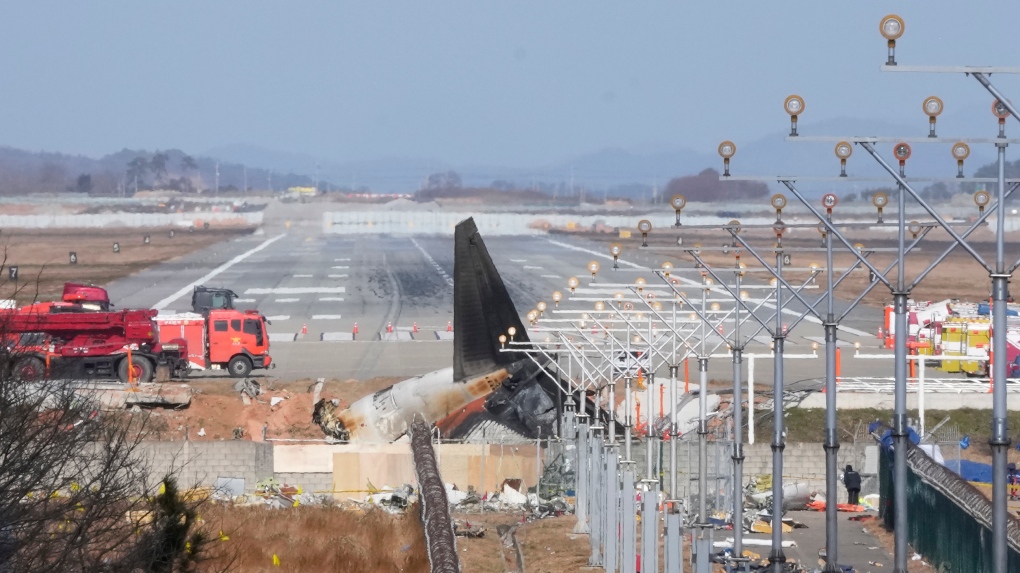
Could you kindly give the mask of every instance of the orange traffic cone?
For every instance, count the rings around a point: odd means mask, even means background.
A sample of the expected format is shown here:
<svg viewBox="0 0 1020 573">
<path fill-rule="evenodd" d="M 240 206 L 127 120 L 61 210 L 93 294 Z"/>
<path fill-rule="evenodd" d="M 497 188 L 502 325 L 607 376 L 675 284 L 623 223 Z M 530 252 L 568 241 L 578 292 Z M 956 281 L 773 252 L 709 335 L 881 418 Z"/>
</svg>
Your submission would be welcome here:
<svg viewBox="0 0 1020 573">
<path fill-rule="evenodd" d="M 352 334 L 358 334 L 359 329 L 358 328 L 358 324 L 356 321 L 353 326 Z"/>
<path fill-rule="evenodd" d="M 387 327 L 387 331 L 388 333 L 392 333 L 393 331 L 393 327 L 391 322 L 388 322 Z"/>
<path fill-rule="evenodd" d="M 415 322 L 413 322 L 412 332 L 417 333 L 418 331 L 417 323 Z"/>
<path fill-rule="evenodd" d="M 452 321 L 448 321 L 447 329 L 447 332 L 452 332 L 453 330 L 452 325 Z"/>
<path fill-rule="evenodd" d="M 305 324 L 303 324 L 301 332 L 302 335 L 307 335 L 307 325 Z"/>
</svg>

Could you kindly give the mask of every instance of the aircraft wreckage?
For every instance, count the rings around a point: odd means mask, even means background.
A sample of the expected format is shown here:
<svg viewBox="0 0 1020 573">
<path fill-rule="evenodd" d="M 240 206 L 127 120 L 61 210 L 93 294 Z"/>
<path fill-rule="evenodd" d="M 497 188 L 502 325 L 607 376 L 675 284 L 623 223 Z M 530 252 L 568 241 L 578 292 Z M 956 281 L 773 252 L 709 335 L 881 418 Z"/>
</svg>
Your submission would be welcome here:
<svg viewBox="0 0 1020 573">
<path fill-rule="evenodd" d="M 320 400 L 314 407 L 313 422 L 321 427 L 326 435 L 340 441 L 370 443 L 391 442 L 406 434 L 415 415 L 422 416 L 427 423 L 439 425 L 444 438 L 470 440 L 484 432 L 493 439 L 501 433 L 526 438 L 553 435 L 560 405 L 566 400 L 559 383 L 543 371 L 544 361 L 518 352 L 501 352 L 499 337 L 512 327 L 516 329 L 516 342 L 529 342 L 527 332 L 473 220 L 469 218 L 456 226 L 454 246 L 454 335 L 453 366 L 408 379 L 361 399 L 341 410 L 338 401 Z"/>
</svg>

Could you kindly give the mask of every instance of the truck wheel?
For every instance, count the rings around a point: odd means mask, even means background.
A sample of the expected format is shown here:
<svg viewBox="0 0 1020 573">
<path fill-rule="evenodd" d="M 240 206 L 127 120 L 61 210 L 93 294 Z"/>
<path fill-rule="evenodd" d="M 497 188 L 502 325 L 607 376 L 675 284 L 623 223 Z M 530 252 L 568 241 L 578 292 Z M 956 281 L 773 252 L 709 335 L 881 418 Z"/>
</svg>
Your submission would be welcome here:
<svg viewBox="0 0 1020 573">
<path fill-rule="evenodd" d="M 149 360 L 140 356 L 132 356 L 131 361 L 131 377 L 134 382 L 141 383 L 152 381 L 153 367 Z M 128 372 L 129 364 L 126 357 L 120 361 L 118 368 L 118 375 L 120 380 L 125 383 L 129 382 Z"/>
<path fill-rule="evenodd" d="M 41 359 L 31 356 L 26 356 L 18 359 L 15 363 L 13 369 L 13 375 L 17 381 L 32 382 L 45 379 L 45 364 Z"/>
<path fill-rule="evenodd" d="M 231 359 L 228 365 L 228 370 L 233 377 L 242 378 L 248 376 L 252 370 L 252 363 L 246 356 L 238 355 Z"/>
</svg>

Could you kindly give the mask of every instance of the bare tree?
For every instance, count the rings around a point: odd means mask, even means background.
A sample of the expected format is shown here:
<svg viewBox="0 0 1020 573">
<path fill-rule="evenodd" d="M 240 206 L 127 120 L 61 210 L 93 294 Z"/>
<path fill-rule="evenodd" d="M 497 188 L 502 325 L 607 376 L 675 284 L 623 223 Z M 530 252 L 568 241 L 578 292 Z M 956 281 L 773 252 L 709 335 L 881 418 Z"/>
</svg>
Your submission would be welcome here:
<svg viewBox="0 0 1020 573">
<path fill-rule="evenodd" d="M 165 573 L 192 571 L 208 549 L 207 539 L 197 529 L 195 503 L 184 501 L 172 476 L 165 479 L 161 487 L 150 482 L 147 464 L 139 449 L 145 434 L 145 417 L 103 414 L 95 395 L 82 384 L 51 380 L 29 383 L 19 382 L 14 366 L 17 356 L 0 355 L 0 572 L 51 573 L 59 571 L 116 573 L 137 571 Z"/>
</svg>

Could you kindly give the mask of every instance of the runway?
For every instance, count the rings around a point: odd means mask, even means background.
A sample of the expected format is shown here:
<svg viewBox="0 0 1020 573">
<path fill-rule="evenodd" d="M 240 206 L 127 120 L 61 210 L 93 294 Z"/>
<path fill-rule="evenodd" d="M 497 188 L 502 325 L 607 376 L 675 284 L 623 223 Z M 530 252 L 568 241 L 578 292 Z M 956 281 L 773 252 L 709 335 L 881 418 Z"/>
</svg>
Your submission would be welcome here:
<svg viewBox="0 0 1020 573">
<path fill-rule="evenodd" d="M 270 319 L 271 353 L 278 367 L 268 375 L 285 380 L 324 378 L 363 379 L 378 376 L 412 376 L 451 365 L 451 344 L 453 253 L 453 236 L 344 235 L 323 233 L 318 204 L 272 205 L 266 212 L 266 222 L 259 233 L 217 244 L 109 284 L 111 298 L 119 308 L 159 307 L 164 311 L 188 311 L 193 284 L 231 288 L 238 294 L 237 307 L 257 309 Z M 591 260 L 601 260 L 600 282 L 633 282 L 637 274 L 623 270 L 614 274 L 603 244 L 563 235 L 484 236 L 487 247 L 520 313 L 524 314 L 542 299 L 552 308 L 551 293 L 557 289 L 567 295 L 566 279 L 575 275 L 587 286 L 586 264 Z M 863 307 L 844 322 L 852 331 L 839 333 L 847 346 L 859 340 L 872 352 L 878 343 L 870 334 L 881 321 L 881 310 Z M 810 354 L 812 341 L 821 341 L 822 329 L 818 321 L 805 321 L 788 334 L 787 353 Z M 820 376 L 824 370 L 822 354 L 816 359 L 786 360 L 787 376 L 791 381 Z M 659 268 L 666 255 L 642 250 L 623 255 L 624 268 Z M 729 379 L 732 366 L 727 358 L 710 361 L 710 376 Z M 762 331 L 745 352 L 768 355 L 768 334 Z M 758 380 L 771 379 L 771 360 L 759 359 Z M 889 369 L 878 364 L 859 361 L 862 375 Z M 564 303 L 563 308 L 590 308 L 590 303 Z M 764 319 L 775 310 L 764 307 L 758 314 Z M 845 364 L 853 350 L 844 348 Z"/>
</svg>

